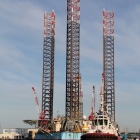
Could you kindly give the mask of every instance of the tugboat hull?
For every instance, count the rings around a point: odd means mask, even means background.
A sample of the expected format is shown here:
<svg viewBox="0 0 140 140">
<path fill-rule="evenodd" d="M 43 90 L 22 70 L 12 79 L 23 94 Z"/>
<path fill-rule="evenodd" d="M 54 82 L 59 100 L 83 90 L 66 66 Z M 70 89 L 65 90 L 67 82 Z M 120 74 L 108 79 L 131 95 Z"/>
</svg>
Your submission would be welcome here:
<svg viewBox="0 0 140 140">
<path fill-rule="evenodd" d="M 118 137 L 113 134 L 103 133 L 89 133 L 85 134 L 81 136 L 81 140 L 118 140 Z"/>
</svg>

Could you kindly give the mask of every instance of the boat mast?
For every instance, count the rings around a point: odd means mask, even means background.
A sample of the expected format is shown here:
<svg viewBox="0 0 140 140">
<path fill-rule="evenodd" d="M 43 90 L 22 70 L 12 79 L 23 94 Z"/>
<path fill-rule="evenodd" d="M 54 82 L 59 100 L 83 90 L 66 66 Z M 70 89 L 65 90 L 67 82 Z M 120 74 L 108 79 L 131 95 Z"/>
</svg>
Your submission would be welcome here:
<svg viewBox="0 0 140 140">
<path fill-rule="evenodd" d="M 103 113 L 104 111 L 104 74 L 102 74 L 101 88 L 100 91 L 100 113 Z"/>
<path fill-rule="evenodd" d="M 100 96 L 100 108 L 99 112 L 100 114 L 107 113 L 108 113 L 108 107 L 106 103 L 105 102 L 104 86 L 104 73 L 102 73 L 102 79 L 101 83 Z M 107 109 L 104 109 L 105 108 Z"/>
</svg>

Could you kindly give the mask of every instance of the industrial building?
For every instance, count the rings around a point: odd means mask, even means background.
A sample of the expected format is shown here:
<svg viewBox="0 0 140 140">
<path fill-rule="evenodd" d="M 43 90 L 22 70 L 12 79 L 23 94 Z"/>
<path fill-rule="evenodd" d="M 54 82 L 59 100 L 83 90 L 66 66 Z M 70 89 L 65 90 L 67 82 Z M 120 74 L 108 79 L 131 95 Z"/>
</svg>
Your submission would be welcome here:
<svg viewBox="0 0 140 140">
<path fill-rule="evenodd" d="M 7 129 L 3 129 L 3 133 L 1 134 L 0 135 L 0 139 L 19 139 L 30 138 L 34 138 L 35 133 L 39 130 L 38 129 L 30 128 L 5 128 Z"/>
</svg>

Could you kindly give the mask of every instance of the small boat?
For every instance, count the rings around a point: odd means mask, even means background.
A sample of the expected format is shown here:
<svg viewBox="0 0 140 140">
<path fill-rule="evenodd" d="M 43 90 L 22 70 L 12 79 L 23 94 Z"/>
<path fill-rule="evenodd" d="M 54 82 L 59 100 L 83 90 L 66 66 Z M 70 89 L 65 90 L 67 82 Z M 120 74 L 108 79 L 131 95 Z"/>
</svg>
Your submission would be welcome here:
<svg viewBox="0 0 140 140">
<path fill-rule="evenodd" d="M 105 105 L 104 100 L 104 90 L 103 85 L 104 81 L 103 81 L 104 79 L 102 74 L 102 82 L 100 94 L 100 108 L 98 113 L 96 112 L 94 116 L 94 119 L 92 120 L 92 124 L 88 131 L 86 132 L 88 133 L 86 133 L 81 136 L 81 140 L 96 140 L 94 139 L 99 140 L 120 140 L 118 125 L 114 122 L 111 122 L 111 119 L 108 113 L 107 105 Z M 104 106 L 106 106 L 106 111 L 104 110 Z"/>
<path fill-rule="evenodd" d="M 100 113 L 96 113 L 94 120 L 92 121 L 92 125 L 90 129 L 89 129 L 87 133 L 86 133 L 81 136 L 81 140 L 95 140 L 93 139 L 102 140 L 116 140 L 114 139 L 118 140 L 120 139 L 119 136 L 118 132 L 118 128 L 116 124 L 114 124 L 111 122 L 109 117 L 108 114 L 104 114 L 103 112 L 103 115 L 101 111 Z"/>
</svg>

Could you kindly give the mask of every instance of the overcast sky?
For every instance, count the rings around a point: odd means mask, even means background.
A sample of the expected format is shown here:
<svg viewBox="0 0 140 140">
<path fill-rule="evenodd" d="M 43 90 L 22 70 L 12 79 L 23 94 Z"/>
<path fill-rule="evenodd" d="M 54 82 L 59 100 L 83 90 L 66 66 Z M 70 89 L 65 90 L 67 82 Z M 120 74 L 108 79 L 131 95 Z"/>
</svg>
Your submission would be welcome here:
<svg viewBox="0 0 140 140">
<path fill-rule="evenodd" d="M 37 111 L 31 87 L 34 86 L 36 90 L 41 107 L 42 79 L 43 55 L 43 24 L 44 11 L 50 12 L 54 9 L 56 16 L 56 28 L 55 51 L 55 68 L 54 91 L 54 117 L 56 117 L 58 110 L 58 114 L 65 115 L 65 93 L 66 71 L 66 6 L 67 8 L 66 0 L 0 0 L 0 117 L 1 131 L 3 128 L 30 127 L 29 125 L 23 123 L 22 120 L 29 119 L 38 119 Z M 101 82 L 101 76 L 103 69 L 103 25 L 103 17 L 102 12 L 104 7 L 108 11 L 114 10 L 115 16 L 114 18 L 115 22 L 114 26 L 115 30 L 114 40 L 115 46 L 115 72 L 116 120 L 119 124 L 122 131 L 123 131 L 125 127 L 130 131 L 138 131 L 140 127 L 140 73 L 140 28 L 140 0 L 81 0 L 80 51 L 80 68 L 82 76 L 82 80 L 84 97 L 84 114 L 88 117 L 91 112 L 91 104 L 92 86 L 95 85 L 96 91 L 96 110 L 98 110 L 99 98 L 99 93 Z"/>
</svg>

